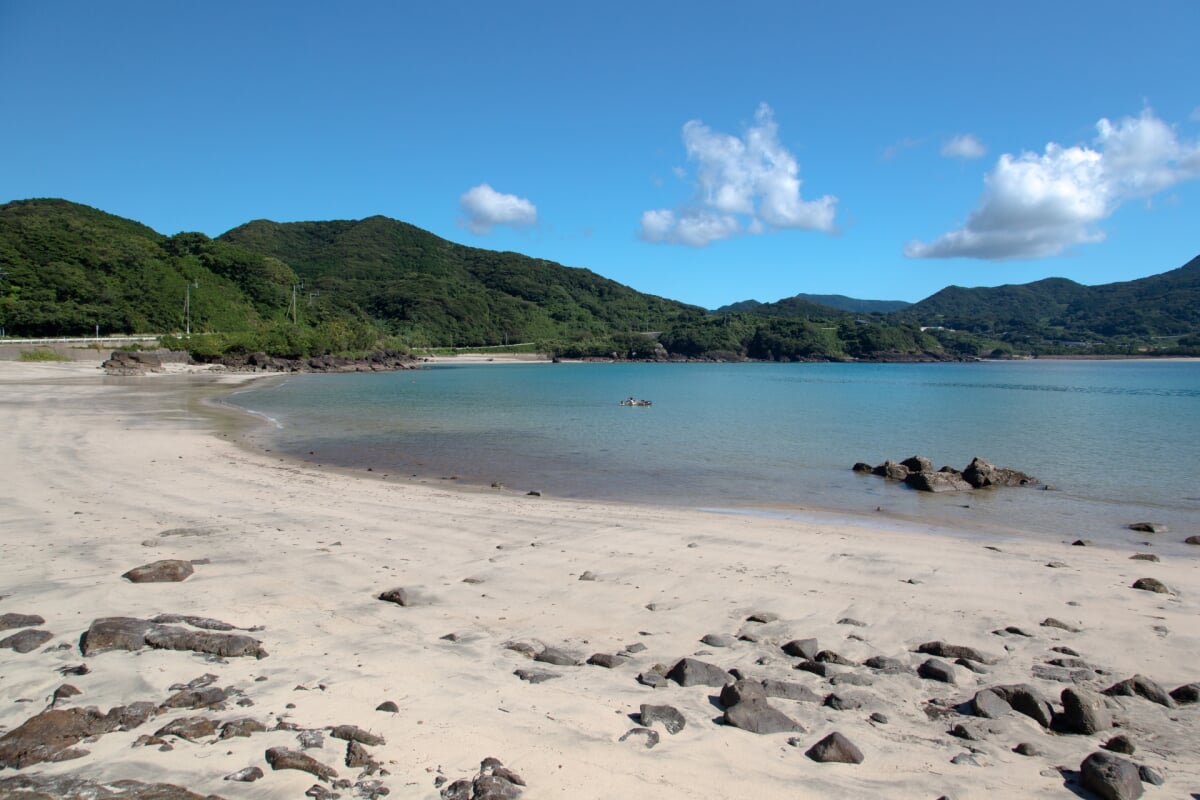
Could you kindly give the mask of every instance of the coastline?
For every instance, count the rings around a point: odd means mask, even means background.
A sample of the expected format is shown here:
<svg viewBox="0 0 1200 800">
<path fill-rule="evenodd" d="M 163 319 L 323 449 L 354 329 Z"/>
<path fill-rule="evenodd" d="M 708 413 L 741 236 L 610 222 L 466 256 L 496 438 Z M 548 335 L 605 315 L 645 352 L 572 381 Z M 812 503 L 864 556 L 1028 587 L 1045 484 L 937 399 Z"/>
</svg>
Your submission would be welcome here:
<svg viewBox="0 0 1200 800">
<path fill-rule="evenodd" d="M 1056 766 L 1072 770 L 1114 732 L 1128 732 L 1141 746 L 1133 758 L 1167 776 L 1163 797 L 1200 785 L 1200 719 L 1195 705 L 1167 711 L 1137 696 L 1109 699 L 1123 728 L 1088 736 L 1048 734 L 1023 715 L 1009 714 L 984 740 L 968 741 L 949 735 L 955 706 L 988 685 L 1032 683 L 1055 703 L 1066 684 L 1030 674 L 1067 645 L 1104 672 L 1090 680 L 1099 689 L 1140 672 L 1169 688 L 1200 679 L 1197 560 L 1130 561 L 1133 551 L 1023 540 L 992 549 L 980 541 L 838 521 L 729 514 L 453 489 L 306 465 L 235 445 L 236 435 L 196 405 L 256 375 L 105 377 L 94 366 L 2 364 L 0 451 L 11 454 L 0 495 L 0 613 L 40 614 L 53 638 L 27 654 L 1 649 L 0 733 L 16 730 L 65 681 L 83 692 L 59 706 L 108 708 L 137 701 L 163 702 L 176 686 L 210 673 L 253 705 L 228 704 L 224 710 L 167 710 L 133 730 L 105 733 L 78 759 L 27 767 L 18 773 L 162 781 L 225 797 L 296 797 L 318 780 L 308 773 L 268 768 L 263 751 L 274 746 L 299 749 L 296 730 L 350 724 L 385 738 L 370 754 L 391 774 L 377 777 L 397 797 L 438 797 L 435 778 L 468 778 L 489 755 L 525 777 L 527 797 L 694 796 L 1071 796 Z M 686 656 L 860 700 L 853 710 L 789 700 L 770 701 L 805 727 L 804 733 L 757 735 L 712 721 L 721 714 L 714 687 L 641 686 L 635 676 Z M 254 630 L 269 656 L 211 661 L 192 653 L 145 650 L 80 656 L 78 639 L 96 617 L 198 615 Z M 883 675 L 861 667 L 836 669 L 873 682 L 848 688 L 794 667 L 779 645 L 807 636 L 858 664 L 872 654 L 899 659 L 907 671 Z M 955 667 L 956 685 L 918 678 L 916 646 L 939 638 L 998 656 L 985 674 Z M 162 737 L 172 749 L 130 746 L 175 719 L 200 716 L 222 721 L 251 716 L 269 730 L 246 737 Z M 579 657 L 646 647 L 617 668 L 536 664 L 505 644 L 540 641 Z M 687 719 L 687 727 L 648 750 L 641 734 L 624 740 L 643 703 L 671 704 Z M 192 561 L 196 572 L 182 583 L 130 584 L 119 576 L 139 564 L 170 558 Z M 862 764 L 818 764 L 803 755 L 807 747 L 836 729 L 866 755 Z M 304 752 L 355 781 L 361 771 L 343 766 L 345 743 L 326 734 L 323 745 Z M 377 600 L 380 591 L 405 586 L 421 601 L 407 608 Z M 1130 589 L 1135 578 L 1153 575 L 1175 591 L 1164 595 Z M 266 774 L 252 785 L 225 781 L 224 776 L 254 765 Z M 533 685 L 513 676 L 516 669 L 543 669 L 559 677 Z M 752 636 L 720 648 L 698 641 L 713 634 Z M 1044 755 L 1030 758 L 1011 752 L 1019 741 L 1035 742 Z M 1048 616 L 1066 620 L 1078 633 L 1038 625 Z M 780 616 L 774 623 L 747 623 L 745 617 L 766 610 Z M 64 679 L 56 669 L 81 663 L 91 671 Z M 966 751 L 980 766 L 949 763 Z M 1011 625 L 1033 635 L 995 635 Z M 374 710 L 389 699 L 400 713 Z M 948 715 L 931 719 L 929 700 Z"/>
</svg>

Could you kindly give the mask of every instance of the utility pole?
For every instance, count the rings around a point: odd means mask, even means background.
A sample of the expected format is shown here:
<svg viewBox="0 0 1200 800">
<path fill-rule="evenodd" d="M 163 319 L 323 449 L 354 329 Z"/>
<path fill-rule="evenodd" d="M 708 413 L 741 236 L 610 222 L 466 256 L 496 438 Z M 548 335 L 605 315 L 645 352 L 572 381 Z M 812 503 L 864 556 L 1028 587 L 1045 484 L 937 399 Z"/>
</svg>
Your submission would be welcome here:
<svg viewBox="0 0 1200 800">
<path fill-rule="evenodd" d="M 293 324 L 297 325 L 297 314 L 298 310 L 297 297 L 297 290 L 303 290 L 305 286 L 303 280 L 298 284 L 293 284 L 292 289 L 291 311 L 293 318 Z"/>
<path fill-rule="evenodd" d="M 185 319 L 186 335 L 190 336 L 191 332 L 190 327 L 190 290 L 193 288 L 198 288 L 199 286 L 198 280 L 187 282 L 185 289 Z"/>
</svg>

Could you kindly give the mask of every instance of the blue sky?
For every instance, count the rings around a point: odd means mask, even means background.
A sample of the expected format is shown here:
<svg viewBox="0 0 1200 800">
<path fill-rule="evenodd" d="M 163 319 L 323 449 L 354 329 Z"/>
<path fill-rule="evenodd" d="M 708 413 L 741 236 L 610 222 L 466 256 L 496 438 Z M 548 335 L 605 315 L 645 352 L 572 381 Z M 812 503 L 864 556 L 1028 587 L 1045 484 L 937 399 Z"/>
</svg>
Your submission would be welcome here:
<svg viewBox="0 0 1200 800">
<path fill-rule="evenodd" d="M 214 236 L 254 218 L 288 221 L 392 216 L 463 244 L 523 253 L 593 270 L 640 290 L 709 307 L 749 298 L 770 301 L 802 292 L 916 301 L 948 285 L 989 286 L 1059 276 L 1094 285 L 1172 270 L 1200 253 L 1200 63 L 1195 50 L 1200 2 L 943 2 L 539 3 L 83 2 L 0 0 L 0 70 L 7 77 L 0 107 L 0 200 L 61 196 L 145 223 L 165 234 L 194 229 Z"/>
</svg>

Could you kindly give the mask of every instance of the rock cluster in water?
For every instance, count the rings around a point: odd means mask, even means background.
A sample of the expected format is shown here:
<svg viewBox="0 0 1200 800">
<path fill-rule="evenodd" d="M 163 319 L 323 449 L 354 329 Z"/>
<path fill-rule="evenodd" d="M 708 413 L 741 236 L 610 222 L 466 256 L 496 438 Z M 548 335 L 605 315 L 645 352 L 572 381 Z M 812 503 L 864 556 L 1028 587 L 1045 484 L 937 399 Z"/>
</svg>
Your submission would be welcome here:
<svg viewBox="0 0 1200 800">
<path fill-rule="evenodd" d="M 936 493 L 961 491 L 998 486 L 1033 486 L 1040 485 L 1037 478 L 1015 469 L 998 467 L 983 459 L 977 457 L 962 471 L 946 466 L 935 470 L 931 460 L 924 456 L 916 455 L 899 462 L 888 460 L 876 466 L 858 461 L 853 467 L 854 472 L 881 476 L 889 480 L 902 482 L 916 490 Z"/>
</svg>

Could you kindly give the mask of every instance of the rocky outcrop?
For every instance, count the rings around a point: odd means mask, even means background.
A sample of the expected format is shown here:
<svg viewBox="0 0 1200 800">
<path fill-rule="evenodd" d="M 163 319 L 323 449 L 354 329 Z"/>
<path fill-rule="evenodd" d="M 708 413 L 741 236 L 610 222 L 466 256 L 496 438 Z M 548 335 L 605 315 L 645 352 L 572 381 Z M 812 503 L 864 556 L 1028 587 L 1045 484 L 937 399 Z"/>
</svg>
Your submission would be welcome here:
<svg viewBox="0 0 1200 800">
<path fill-rule="evenodd" d="M 977 457 L 961 472 L 949 467 L 943 467 L 935 471 L 932 461 L 925 456 L 915 455 L 900 462 L 889 460 L 873 468 L 863 462 L 857 462 L 852 469 L 862 474 L 868 472 L 895 481 L 899 481 L 916 490 L 936 493 L 960 491 L 996 486 L 1029 486 L 1039 484 L 1036 478 L 1018 470 L 998 467 Z"/>
<path fill-rule="evenodd" d="M 115 650 L 137 651 L 147 647 L 155 649 L 184 650 L 225 657 L 253 656 L 260 659 L 267 656 L 260 640 L 241 634 L 214 633 L 206 630 L 196 631 L 173 625 L 158 625 L 148 620 L 125 617 L 111 617 L 96 619 L 80 639 L 80 649 L 84 657 Z"/>
<path fill-rule="evenodd" d="M 321 373 L 382 372 L 421 368 L 421 362 L 406 354 L 385 349 L 361 358 L 348 358 L 329 355 L 317 356 L 305 359 L 291 359 L 274 357 L 262 352 L 257 352 L 244 355 L 230 355 L 219 358 L 215 362 L 230 371 L 246 372 Z"/>
</svg>

